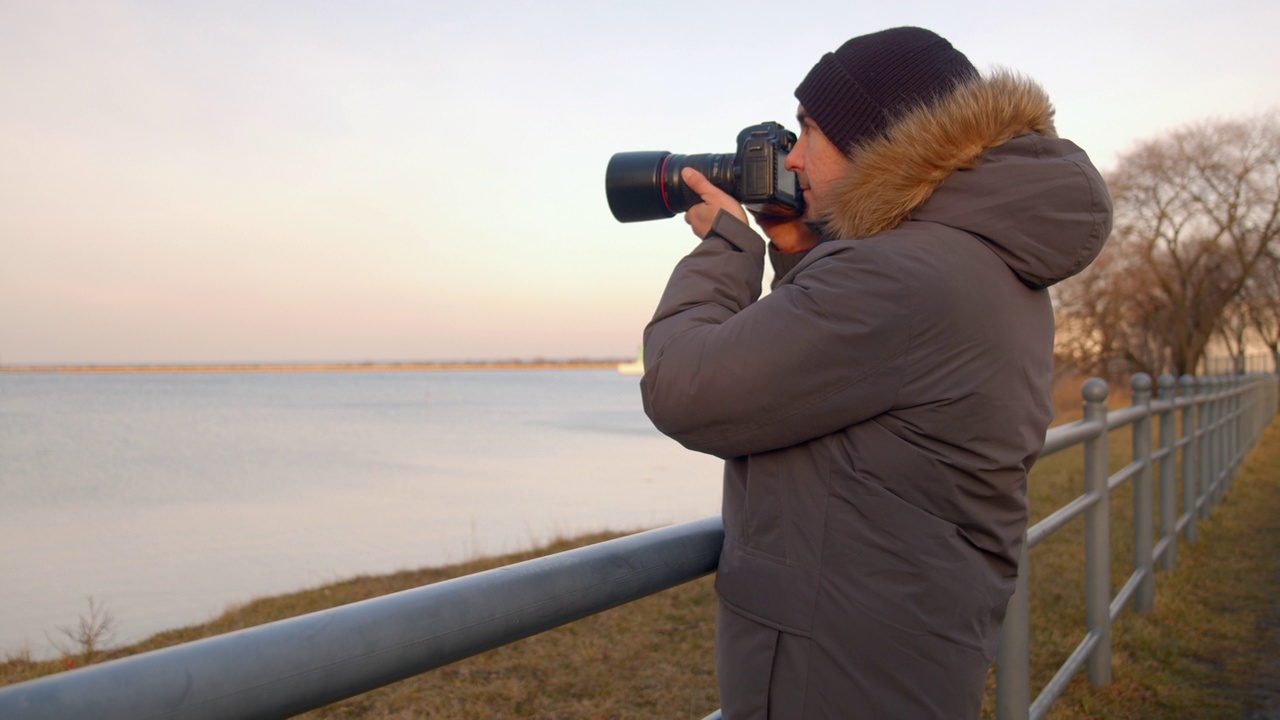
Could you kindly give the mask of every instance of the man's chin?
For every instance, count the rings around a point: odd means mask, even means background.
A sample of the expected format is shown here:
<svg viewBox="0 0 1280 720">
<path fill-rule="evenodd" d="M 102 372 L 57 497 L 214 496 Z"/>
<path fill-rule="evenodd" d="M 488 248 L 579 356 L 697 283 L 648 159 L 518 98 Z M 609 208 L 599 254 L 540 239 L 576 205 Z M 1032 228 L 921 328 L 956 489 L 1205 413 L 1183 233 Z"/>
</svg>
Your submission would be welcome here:
<svg viewBox="0 0 1280 720">
<path fill-rule="evenodd" d="M 807 211 L 803 220 L 804 224 L 819 238 L 819 242 L 834 239 L 838 239 L 830 234 L 827 224 L 821 220 L 810 217 Z"/>
</svg>

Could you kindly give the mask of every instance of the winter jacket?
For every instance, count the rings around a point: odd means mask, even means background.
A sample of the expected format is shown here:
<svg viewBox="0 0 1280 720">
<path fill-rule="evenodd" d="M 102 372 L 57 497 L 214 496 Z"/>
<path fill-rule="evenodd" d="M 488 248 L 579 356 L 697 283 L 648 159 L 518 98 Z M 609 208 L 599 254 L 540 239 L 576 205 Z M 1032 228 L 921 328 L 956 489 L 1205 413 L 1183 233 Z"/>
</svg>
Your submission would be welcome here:
<svg viewBox="0 0 1280 720">
<path fill-rule="evenodd" d="M 1110 230 L 1111 205 L 1105 184 L 1082 150 L 1055 134 L 1050 103 L 1038 85 L 1000 72 L 961 87 L 943 101 L 894 123 L 884 138 L 855 151 L 827 224 L 834 235 L 791 264 L 779 263 L 772 292 L 761 298 L 765 240 L 723 211 L 704 240 L 676 268 L 644 337 L 644 409 L 658 428 L 687 447 L 726 459 L 722 508 L 725 540 L 718 571 L 717 665 L 725 717 L 823 718 L 976 718 L 1016 573 L 1027 521 L 1026 474 L 1041 449 L 1052 411 L 1049 394 L 1054 326 L 1047 286 L 1082 270 L 1100 250 Z"/>
</svg>

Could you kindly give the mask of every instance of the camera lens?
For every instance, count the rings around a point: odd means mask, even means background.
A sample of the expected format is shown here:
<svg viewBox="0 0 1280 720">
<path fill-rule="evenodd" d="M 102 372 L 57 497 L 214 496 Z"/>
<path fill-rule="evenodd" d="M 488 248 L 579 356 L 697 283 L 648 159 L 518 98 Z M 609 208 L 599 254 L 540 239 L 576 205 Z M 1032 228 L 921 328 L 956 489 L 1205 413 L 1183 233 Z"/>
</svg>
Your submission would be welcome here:
<svg viewBox="0 0 1280 720">
<path fill-rule="evenodd" d="M 690 167 L 700 172 L 719 188 L 732 196 L 737 196 L 734 154 L 711 154 L 677 155 L 662 151 L 639 151 L 614 154 L 606 169 L 606 193 L 609 206 L 615 218 L 622 223 L 667 218 L 684 211 L 702 200 L 681 181 L 680 173 L 684 167 Z"/>
<path fill-rule="evenodd" d="M 679 188 L 679 193 L 668 192 L 668 200 L 674 195 L 682 199 L 683 203 L 677 210 L 672 201 L 672 209 L 680 213 L 701 202 L 701 198 L 684 184 L 679 174 L 684 167 L 689 167 L 701 173 L 714 185 L 731 196 L 737 198 L 737 168 L 734 154 L 695 154 L 684 156 L 673 156 L 668 162 L 668 188 Z M 669 171 L 674 166 L 674 172 Z"/>
<path fill-rule="evenodd" d="M 663 196 L 662 184 L 662 168 L 671 154 L 667 152 L 642 152 L 617 153 L 610 159 L 606 172 L 606 195 L 611 212 L 619 222 L 632 222 L 673 217 L 674 212 L 668 209 Z"/>
</svg>

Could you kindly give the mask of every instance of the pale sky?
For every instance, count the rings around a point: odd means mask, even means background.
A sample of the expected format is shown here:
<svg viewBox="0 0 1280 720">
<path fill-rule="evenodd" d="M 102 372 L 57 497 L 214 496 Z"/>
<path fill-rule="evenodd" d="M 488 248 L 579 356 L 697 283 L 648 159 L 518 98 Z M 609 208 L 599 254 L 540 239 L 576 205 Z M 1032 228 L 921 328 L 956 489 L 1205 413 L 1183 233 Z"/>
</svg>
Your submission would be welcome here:
<svg viewBox="0 0 1280 720">
<path fill-rule="evenodd" d="M 623 2 L 557 0 L 516 2 L 192 0 L 0 0 L 0 364 L 389 361 L 632 356 L 673 264 L 695 244 L 681 219 L 622 225 L 610 216 L 603 192 L 604 167 L 617 151 L 731 152 L 739 129 L 769 119 L 794 127 L 794 87 L 818 58 L 852 36 L 900 25 L 921 25 L 945 36 L 980 68 L 1009 67 L 1040 81 L 1056 105 L 1058 132 L 1080 144 L 1105 171 L 1133 144 L 1199 119 L 1253 115 L 1280 106 L 1280 2 L 1078 2 L 1049 8 L 1006 2 Z"/>
</svg>

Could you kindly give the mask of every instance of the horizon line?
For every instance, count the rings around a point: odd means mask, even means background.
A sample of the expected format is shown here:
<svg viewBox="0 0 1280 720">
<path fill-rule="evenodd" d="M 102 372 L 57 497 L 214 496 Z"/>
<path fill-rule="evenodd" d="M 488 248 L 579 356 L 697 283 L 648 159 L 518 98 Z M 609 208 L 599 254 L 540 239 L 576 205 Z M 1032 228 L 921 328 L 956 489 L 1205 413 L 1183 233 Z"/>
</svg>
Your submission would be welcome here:
<svg viewBox="0 0 1280 720">
<path fill-rule="evenodd" d="M 466 370 L 541 369 L 598 369 L 613 368 L 633 358 L 615 358 L 527 359 L 513 358 L 501 360 L 397 361 L 293 362 L 242 362 L 186 363 L 161 362 L 153 363 L 30 363 L 18 365 L 0 365 L 0 373 L 117 373 L 140 372 L 312 372 L 361 370 L 366 371 Z"/>
</svg>

